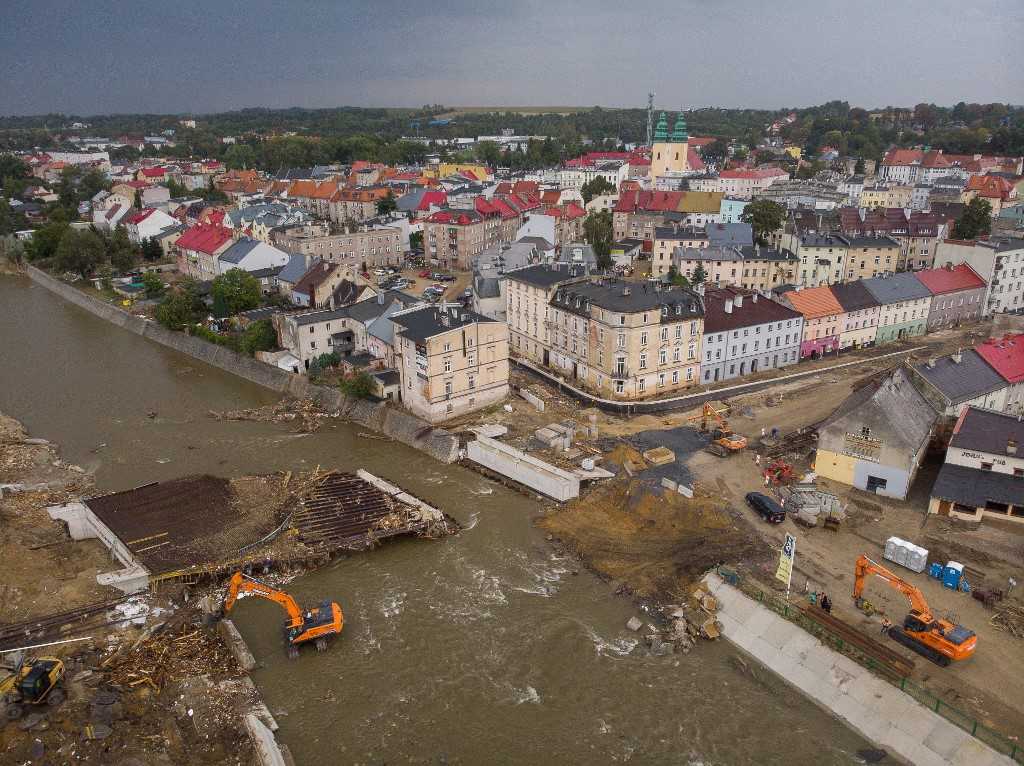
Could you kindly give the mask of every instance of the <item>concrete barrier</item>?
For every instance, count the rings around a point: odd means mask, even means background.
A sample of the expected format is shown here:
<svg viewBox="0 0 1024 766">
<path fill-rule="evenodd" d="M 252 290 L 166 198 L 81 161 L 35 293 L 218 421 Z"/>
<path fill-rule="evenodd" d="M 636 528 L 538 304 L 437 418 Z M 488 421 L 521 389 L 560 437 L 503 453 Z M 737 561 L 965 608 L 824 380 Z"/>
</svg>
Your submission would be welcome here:
<svg viewBox="0 0 1024 766">
<path fill-rule="evenodd" d="M 847 657 L 832 650 L 806 631 L 726 583 L 717 574 L 709 574 L 704 579 L 719 605 L 718 617 L 725 638 L 746 652 L 823 707 L 828 709 L 867 739 L 918 766 L 947 766 L 967 764 L 974 766 L 1012 766 L 1013 762 L 887 682 Z"/>
<path fill-rule="evenodd" d="M 301 398 L 311 397 L 327 410 L 342 413 L 351 420 L 371 430 L 381 432 L 442 462 L 453 463 L 458 457 L 459 439 L 446 430 L 434 427 L 413 415 L 393 409 L 384 403 L 349 399 L 339 390 L 313 384 L 306 377 L 289 372 L 193 336 L 170 330 L 153 321 L 127 313 L 120 308 L 96 299 L 37 268 L 29 266 L 26 271 L 32 281 L 96 316 L 124 329 L 273 391 Z"/>
<path fill-rule="evenodd" d="M 558 501 L 566 501 L 579 496 L 580 482 L 579 477 L 501 442 L 485 437 L 478 437 L 478 439 L 469 443 L 466 449 L 469 459 L 517 482 Z"/>
<path fill-rule="evenodd" d="M 244 724 L 253 745 L 257 762 L 262 766 L 288 766 L 288 762 L 277 743 L 273 733 L 254 713 L 245 715 Z"/>
</svg>

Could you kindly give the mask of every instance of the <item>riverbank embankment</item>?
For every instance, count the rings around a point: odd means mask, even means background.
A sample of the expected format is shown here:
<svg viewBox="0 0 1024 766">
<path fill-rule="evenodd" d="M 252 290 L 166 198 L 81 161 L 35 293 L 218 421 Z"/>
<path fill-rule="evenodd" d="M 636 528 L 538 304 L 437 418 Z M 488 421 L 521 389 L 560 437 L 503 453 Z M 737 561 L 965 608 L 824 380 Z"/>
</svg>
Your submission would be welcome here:
<svg viewBox="0 0 1024 766">
<path fill-rule="evenodd" d="M 456 436 L 383 402 L 349 399 L 340 390 L 312 384 L 304 377 L 272 366 L 193 336 L 170 330 L 147 318 L 131 314 L 118 307 L 92 297 L 37 268 L 28 265 L 25 272 L 33 282 L 94 315 L 114 325 L 278 393 L 301 398 L 314 398 L 324 407 L 343 414 L 346 418 L 421 451 L 444 463 L 452 463 L 457 459 L 459 443 Z"/>
</svg>

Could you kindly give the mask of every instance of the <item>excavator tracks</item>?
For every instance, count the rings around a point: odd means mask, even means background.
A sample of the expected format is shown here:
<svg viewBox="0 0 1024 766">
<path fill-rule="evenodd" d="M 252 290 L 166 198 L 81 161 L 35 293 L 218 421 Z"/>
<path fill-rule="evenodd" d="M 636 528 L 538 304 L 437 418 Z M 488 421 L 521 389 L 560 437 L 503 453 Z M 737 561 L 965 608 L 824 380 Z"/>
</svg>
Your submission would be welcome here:
<svg viewBox="0 0 1024 766">
<path fill-rule="evenodd" d="M 947 667 L 950 663 L 950 659 L 939 652 L 923 644 L 905 633 L 898 626 L 893 626 L 888 629 L 888 634 L 890 638 L 936 664 L 943 667 Z"/>
</svg>

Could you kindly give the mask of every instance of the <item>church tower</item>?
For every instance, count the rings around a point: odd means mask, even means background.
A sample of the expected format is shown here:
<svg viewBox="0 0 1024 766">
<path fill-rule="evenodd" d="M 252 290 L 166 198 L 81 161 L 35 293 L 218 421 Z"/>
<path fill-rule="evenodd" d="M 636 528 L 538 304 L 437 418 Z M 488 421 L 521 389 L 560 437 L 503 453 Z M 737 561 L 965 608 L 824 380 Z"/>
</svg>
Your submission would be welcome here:
<svg viewBox="0 0 1024 766">
<path fill-rule="evenodd" d="M 688 171 L 688 131 L 682 112 L 678 112 L 673 130 L 669 135 L 666 115 L 662 111 L 655 131 L 651 151 L 651 164 L 650 177 L 652 181 L 667 174 L 682 173 Z"/>
</svg>

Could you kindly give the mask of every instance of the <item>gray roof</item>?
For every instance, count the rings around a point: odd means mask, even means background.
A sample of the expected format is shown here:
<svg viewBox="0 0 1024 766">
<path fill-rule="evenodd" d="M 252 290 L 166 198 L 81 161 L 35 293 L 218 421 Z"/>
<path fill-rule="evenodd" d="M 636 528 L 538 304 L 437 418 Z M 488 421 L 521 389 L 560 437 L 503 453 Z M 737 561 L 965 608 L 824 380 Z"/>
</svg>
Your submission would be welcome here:
<svg viewBox="0 0 1024 766">
<path fill-rule="evenodd" d="M 846 433 L 859 433 L 863 427 L 869 428 L 872 434 L 886 442 L 890 448 L 898 449 L 901 445 L 907 449 L 907 454 L 915 454 L 929 438 L 937 413 L 918 390 L 910 383 L 907 372 L 899 368 L 886 378 L 868 384 L 854 392 L 828 417 L 818 424 L 822 447 L 832 449 L 827 444 L 844 438 Z"/>
<path fill-rule="evenodd" d="M 377 338 L 390 345 L 394 344 L 394 325 L 390 318 L 392 314 L 407 308 L 405 304 L 397 300 L 392 300 L 383 313 L 375 319 L 370 322 L 367 327 L 367 333 Z"/>
<path fill-rule="evenodd" d="M 495 323 L 495 321 L 484 316 L 457 306 L 433 307 L 429 306 L 390 317 L 391 322 L 399 326 L 398 332 L 408 339 L 419 342 L 454 329 L 477 323 Z"/>
<path fill-rule="evenodd" d="M 1009 238 L 999 242 L 996 247 L 996 252 L 1001 252 L 1024 249 L 1024 239 Z"/>
<path fill-rule="evenodd" d="M 1016 442 L 1024 457 L 1024 421 L 1017 416 L 974 407 L 970 407 L 955 429 L 949 446 L 993 454 L 1006 454 L 1007 443 L 1012 440 Z M 1018 495 L 1020 500 L 1024 495 Z"/>
<path fill-rule="evenodd" d="M 755 260 L 778 261 L 797 261 L 798 257 L 791 251 L 787 249 L 778 250 L 768 247 L 748 245 L 738 248 L 744 260 L 755 261 Z"/>
<path fill-rule="evenodd" d="M 299 254 L 292 254 L 290 258 L 289 262 L 284 266 L 278 276 L 279 281 L 294 284 L 298 282 L 306 272 L 308 268 L 306 256 Z"/>
<path fill-rule="evenodd" d="M 473 291 L 478 298 L 494 298 L 500 296 L 500 277 L 492 269 L 485 272 L 475 274 L 473 280 Z"/>
<path fill-rule="evenodd" d="M 572 268 L 562 264 L 539 264 L 515 270 L 505 273 L 507 278 L 526 283 L 536 287 L 549 288 L 560 282 L 578 278 L 586 275 L 586 270 L 582 268 Z"/>
<path fill-rule="evenodd" d="M 958 404 L 1006 387 L 1006 381 L 993 369 L 972 349 L 961 352 L 961 362 L 955 363 L 952 355 L 941 357 L 933 361 L 933 366 L 929 367 L 927 362 L 914 365 L 915 371 L 930 384 L 951 404 Z"/>
<path fill-rule="evenodd" d="M 678 246 L 673 249 L 673 257 L 679 260 L 718 261 L 739 261 L 743 259 L 738 247 L 712 246 L 705 248 L 689 248 Z"/>
<path fill-rule="evenodd" d="M 881 247 L 898 248 L 901 244 L 896 240 L 887 236 L 846 236 L 845 238 L 851 247 L 872 248 Z"/>
<path fill-rule="evenodd" d="M 753 233 L 751 224 L 739 222 L 737 223 L 722 223 L 710 224 L 706 227 L 709 244 L 713 246 L 720 245 L 748 246 L 753 244 Z"/>
<path fill-rule="evenodd" d="M 504 271 L 521 268 L 530 264 L 538 255 L 536 246 L 530 242 L 512 242 L 514 243 L 492 245 L 480 253 L 475 260 L 474 265 L 476 269 L 482 271 L 489 267 Z"/>
<path fill-rule="evenodd" d="M 977 508 L 983 507 L 990 501 L 1007 504 L 1020 505 L 1024 496 L 1024 478 L 1013 476 L 1009 474 L 966 467 L 947 463 L 941 469 L 931 492 L 932 497 L 948 500 Z"/>
<path fill-rule="evenodd" d="M 826 235 L 814 233 L 808 233 L 800 235 L 800 245 L 810 247 L 838 247 L 843 248 L 848 247 L 849 241 L 844 237 L 836 235 Z"/>
<path fill-rule="evenodd" d="M 377 379 L 382 385 L 387 386 L 399 385 L 400 381 L 400 376 L 397 370 L 382 370 L 373 373 L 373 377 Z"/>
<path fill-rule="evenodd" d="M 676 286 L 663 286 L 659 283 L 645 282 L 639 283 L 607 278 L 598 281 L 575 283 L 559 288 L 552 301 L 552 305 L 588 317 L 590 305 L 619 313 L 658 312 L 664 321 L 676 321 L 704 316 L 703 298 L 690 289 Z"/>
<path fill-rule="evenodd" d="M 229 247 L 225 252 L 220 255 L 219 261 L 238 265 L 250 252 L 263 243 L 254 239 L 243 238 L 238 240 Z"/>
<path fill-rule="evenodd" d="M 925 285 L 911 272 L 902 272 L 883 277 L 877 277 L 861 280 L 863 285 L 881 305 L 885 305 L 909 300 L 913 300 L 931 297 L 931 293 Z"/>
<path fill-rule="evenodd" d="M 548 241 L 544 237 L 536 236 L 525 236 L 520 238 L 517 242 L 523 242 L 532 244 L 537 247 L 538 250 L 545 251 L 553 249 L 554 245 Z"/>
<path fill-rule="evenodd" d="M 358 302 L 347 307 L 350 317 L 364 324 L 368 324 L 386 312 L 393 302 L 397 302 L 406 307 L 413 306 L 423 302 L 419 299 L 398 290 L 388 290 L 373 297 Z"/>
<path fill-rule="evenodd" d="M 668 226 L 655 226 L 655 239 L 662 240 L 703 240 L 708 238 L 705 229 L 691 226 L 678 227 Z"/>
<path fill-rule="evenodd" d="M 830 285 L 830 290 L 845 312 L 858 311 L 867 308 L 875 307 L 880 305 L 871 292 L 859 281 Z"/>
<path fill-rule="evenodd" d="M 559 259 L 563 262 L 573 264 L 583 264 L 591 268 L 596 270 L 597 266 L 597 257 L 592 245 L 585 243 L 569 243 L 562 246 Z"/>
</svg>

